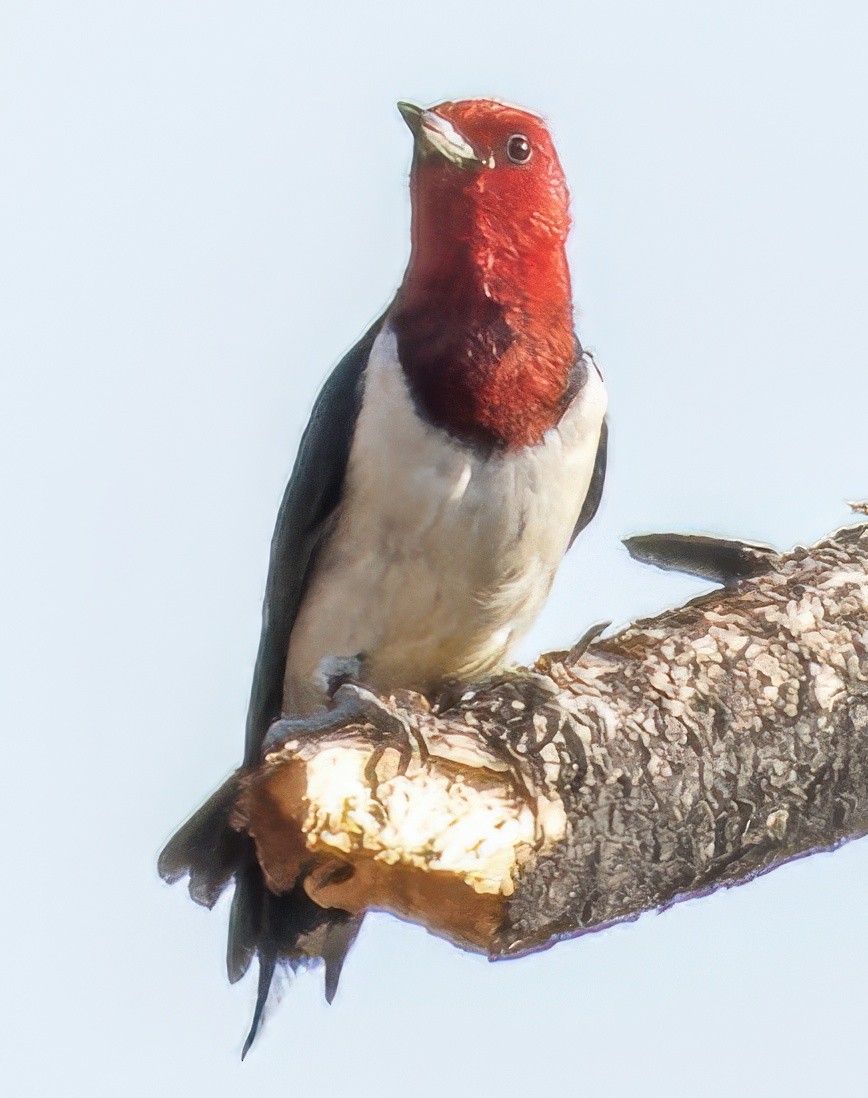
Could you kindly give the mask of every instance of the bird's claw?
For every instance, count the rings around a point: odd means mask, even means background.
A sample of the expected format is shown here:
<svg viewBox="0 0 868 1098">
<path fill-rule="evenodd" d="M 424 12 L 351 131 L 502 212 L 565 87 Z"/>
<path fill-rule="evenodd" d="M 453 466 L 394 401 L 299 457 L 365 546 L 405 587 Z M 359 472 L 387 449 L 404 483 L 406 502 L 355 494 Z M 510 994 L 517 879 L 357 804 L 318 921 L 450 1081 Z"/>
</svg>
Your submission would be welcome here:
<svg viewBox="0 0 868 1098">
<path fill-rule="evenodd" d="M 529 807 L 536 820 L 539 808 L 538 800 L 545 786 L 544 767 L 536 751 L 528 749 L 519 743 L 516 735 L 510 734 L 515 725 L 526 726 L 528 715 L 544 711 L 558 693 L 558 687 L 548 675 L 535 671 L 507 669 L 495 672 L 482 680 L 460 688 L 458 684 L 449 684 L 437 700 L 437 708 L 439 712 L 463 702 L 472 702 L 476 698 L 498 688 L 505 688 L 507 695 L 507 706 L 503 713 L 507 730 L 505 736 L 491 736 L 486 738 L 486 747 L 505 765 L 512 785 L 518 796 Z"/>
<path fill-rule="evenodd" d="M 357 683 L 342 683 L 334 695 L 335 708 L 352 714 L 354 722 L 368 722 L 383 738 L 408 737 L 408 722 L 394 709 L 370 690 Z"/>
<path fill-rule="evenodd" d="M 428 761 L 430 753 L 423 735 L 404 714 L 366 688 L 352 683 L 341 685 L 334 698 L 342 704 L 355 707 L 358 718 L 373 727 L 380 737 L 365 767 L 365 778 L 373 789 L 378 785 L 377 768 L 387 749 L 396 745 L 399 755 L 397 775 L 401 776 L 406 774 L 413 757 L 413 746 L 417 749 L 422 765 Z"/>
<path fill-rule="evenodd" d="M 412 759 L 414 743 L 424 765 L 430 754 L 423 736 L 402 713 L 365 687 L 355 683 L 344 682 L 334 693 L 332 707 L 327 711 L 302 718 L 282 718 L 271 725 L 263 741 L 263 754 L 270 754 L 280 750 L 293 740 L 332 733 L 352 724 L 363 723 L 372 727 L 378 741 L 365 768 L 366 777 L 372 786 L 377 784 L 376 769 L 387 747 L 397 742 L 400 755 L 398 773 L 405 774 Z"/>
<path fill-rule="evenodd" d="M 279 751 L 292 741 L 297 739 L 326 734 L 334 731 L 349 722 L 351 715 L 335 707 L 322 713 L 318 713 L 302 718 L 282 718 L 274 722 L 269 728 L 263 740 L 262 754 L 267 755 Z"/>
</svg>

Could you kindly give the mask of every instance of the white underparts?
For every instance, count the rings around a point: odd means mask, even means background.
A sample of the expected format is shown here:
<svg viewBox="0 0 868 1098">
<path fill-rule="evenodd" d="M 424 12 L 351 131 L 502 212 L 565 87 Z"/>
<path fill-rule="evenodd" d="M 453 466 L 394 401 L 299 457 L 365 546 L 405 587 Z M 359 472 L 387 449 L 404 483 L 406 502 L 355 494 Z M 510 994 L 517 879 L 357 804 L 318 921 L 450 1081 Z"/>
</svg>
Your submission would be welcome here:
<svg viewBox="0 0 868 1098">
<path fill-rule="evenodd" d="M 416 410 L 398 357 L 395 335 L 387 325 L 376 339 L 365 374 L 365 389 L 348 465 L 344 496 L 332 531 L 319 556 L 291 636 L 284 699 L 286 710 L 302 714 L 323 704 L 323 691 L 312 681 L 324 658 L 363 656 L 363 678 L 377 689 L 411 688 L 424 691 L 445 678 L 472 680 L 498 667 L 540 611 L 571 536 L 591 480 L 607 399 L 598 371 L 589 368 L 586 384 L 558 423 L 538 445 L 489 455 L 457 442 L 444 431 L 427 423 Z"/>
</svg>

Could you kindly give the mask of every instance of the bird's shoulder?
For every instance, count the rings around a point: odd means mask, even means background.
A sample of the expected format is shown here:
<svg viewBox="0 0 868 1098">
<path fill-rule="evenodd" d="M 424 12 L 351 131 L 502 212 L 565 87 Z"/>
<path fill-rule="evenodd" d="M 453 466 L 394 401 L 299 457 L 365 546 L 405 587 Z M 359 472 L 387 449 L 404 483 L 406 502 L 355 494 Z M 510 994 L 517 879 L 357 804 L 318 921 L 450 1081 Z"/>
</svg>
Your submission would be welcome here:
<svg viewBox="0 0 868 1098">
<path fill-rule="evenodd" d="M 300 443 L 295 463 L 284 494 L 275 529 L 275 538 L 279 543 L 286 530 L 297 525 L 304 529 L 314 526 L 335 507 L 338 501 L 356 424 L 363 400 L 364 380 L 373 347 L 383 325 L 381 316 L 335 367 L 324 383 L 316 399 Z"/>
</svg>

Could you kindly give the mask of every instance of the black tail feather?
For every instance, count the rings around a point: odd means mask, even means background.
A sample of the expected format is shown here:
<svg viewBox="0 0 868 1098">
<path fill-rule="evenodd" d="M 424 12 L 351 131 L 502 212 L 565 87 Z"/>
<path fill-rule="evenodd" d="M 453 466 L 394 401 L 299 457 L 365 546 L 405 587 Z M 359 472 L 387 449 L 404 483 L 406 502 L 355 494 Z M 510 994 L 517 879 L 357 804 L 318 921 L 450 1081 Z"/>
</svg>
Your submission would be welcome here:
<svg viewBox="0 0 868 1098">
<path fill-rule="evenodd" d="M 263 877 L 255 858 L 251 857 L 247 864 L 237 872 L 229 922 L 226 963 L 229 981 L 234 984 L 246 974 L 263 936 L 263 920 L 266 890 Z"/>
<path fill-rule="evenodd" d="M 250 1028 L 242 1049 L 241 1058 L 243 1062 L 258 1033 L 276 967 L 277 958 L 273 951 L 269 952 L 260 949 L 258 962 L 259 966 L 257 997 Z"/>
<path fill-rule="evenodd" d="M 198 902 L 211 908 L 232 877 L 236 878 L 230 917 L 226 962 L 229 980 L 235 984 L 247 971 L 255 954 L 258 958 L 259 968 L 257 998 L 250 1029 L 243 1047 L 242 1059 L 247 1055 L 260 1029 L 277 963 L 284 962 L 294 970 L 321 957 L 325 962 L 326 999 L 333 1001 L 343 963 L 361 925 L 361 916 L 353 916 L 342 910 L 321 908 L 307 895 L 301 878 L 289 892 L 278 896 L 268 890 L 251 839 L 230 827 L 229 818 L 238 793 L 238 772 L 229 778 L 176 833 L 159 856 L 158 868 L 162 878 L 171 884 L 188 873 L 190 894 Z"/>
<path fill-rule="evenodd" d="M 168 883 L 173 883 L 189 873 L 189 894 L 198 903 L 211 908 L 245 859 L 250 843 L 249 838 L 233 829 L 228 822 L 237 795 L 238 777 L 237 771 L 180 827 L 161 852 L 158 862 L 158 873 Z"/>
<path fill-rule="evenodd" d="M 284 962 L 294 970 L 323 957 L 326 967 L 326 996 L 329 1002 L 334 998 L 343 962 L 358 932 L 362 916 L 353 916 L 343 910 L 322 908 L 308 896 L 300 879 L 289 893 L 278 896 L 267 890 L 257 865 L 253 865 L 249 877 L 239 874 L 241 893 L 237 926 L 256 932 L 255 940 L 238 938 L 234 944 L 234 957 L 246 959 L 248 965 L 254 951 L 258 954 L 259 968 L 257 998 L 250 1030 L 243 1049 L 242 1058 L 247 1054 L 259 1030 L 277 963 Z M 258 912 L 245 912 L 240 909 L 249 904 L 259 904 Z"/>
<path fill-rule="evenodd" d="M 331 1005 L 336 994 L 342 969 L 348 953 L 354 942 L 362 925 L 363 915 L 355 915 L 342 920 L 335 918 L 328 926 L 322 952 L 325 963 L 325 999 Z"/>
</svg>

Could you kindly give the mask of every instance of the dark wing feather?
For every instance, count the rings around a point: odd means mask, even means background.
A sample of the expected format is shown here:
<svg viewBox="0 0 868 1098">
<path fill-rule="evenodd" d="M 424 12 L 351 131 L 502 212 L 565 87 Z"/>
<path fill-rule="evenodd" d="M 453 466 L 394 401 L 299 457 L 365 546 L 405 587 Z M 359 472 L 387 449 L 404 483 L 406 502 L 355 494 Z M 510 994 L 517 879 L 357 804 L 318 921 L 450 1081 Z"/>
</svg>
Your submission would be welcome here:
<svg viewBox="0 0 868 1098">
<path fill-rule="evenodd" d="M 600 505 L 606 473 L 608 430 L 607 422 L 604 418 L 601 428 L 593 473 L 580 512 L 568 544 L 568 550 L 579 534 L 593 519 Z M 590 369 L 595 370 L 602 381 L 602 374 L 592 353 L 583 349 L 577 340 L 579 351 L 571 372 L 568 394 L 571 401 L 582 398 L 581 394 L 586 384 Z"/>
<path fill-rule="evenodd" d="M 317 398 L 279 510 L 272 541 L 263 612 L 262 629 L 253 678 L 246 728 L 244 764 L 251 765 L 258 760 L 263 738 L 270 725 L 280 716 L 288 642 L 307 582 L 310 565 L 325 528 L 340 499 L 354 428 L 361 403 L 363 376 L 373 343 L 383 323 L 382 316 L 334 369 Z"/>
<path fill-rule="evenodd" d="M 590 523 L 595 516 L 601 502 L 606 472 L 607 458 L 608 424 L 604 418 L 601 428 L 594 468 L 586 496 L 569 542 L 570 547 L 580 532 Z"/>
<path fill-rule="evenodd" d="M 568 549 L 596 514 L 602 497 L 602 487 L 606 479 L 606 455 L 609 442 L 609 424 L 604 420 L 600 429 L 600 439 L 597 446 L 597 456 L 594 462 L 594 472 L 590 474 L 590 481 L 582 508 L 578 515 Z M 583 350 L 579 348 L 579 355 L 573 368 L 572 387 L 579 400 L 588 376 L 588 370 L 596 370 L 602 382 L 602 376 L 596 360 L 589 350 Z"/>
<path fill-rule="evenodd" d="M 263 738 L 271 723 L 280 716 L 285 666 L 290 636 L 308 581 L 310 566 L 341 497 L 355 425 L 361 404 L 364 373 L 374 341 L 383 323 L 382 316 L 336 367 L 317 398 L 280 507 L 272 542 L 261 633 L 248 711 L 244 764 L 249 768 L 258 762 Z M 258 955 L 260 968 L 257 1001 L 251 1031 L 243 1049 L 246 1054 L 259 1026 L 275 967 L 282 960 L 295 967 L 308 956 L 298 943 L 324 928 L 328 996 L 333 997 L 341 964 L 360 922 L 344 912 L 322 909 L 307 896 L 300 880 L 289 893 L 278 896 L 267 890 L 250 837 L 240 835 L 229 823 L 242 771 L 237 771 L 179 830 L 160 854 L 159 872 L 169 882 L 188 872 L 192 897 L 211 906 L 233 875 L 235 882 L 227 949 L 227 971 L 233 983 L 244 975 L 254 955 Z"/>
</svg>

